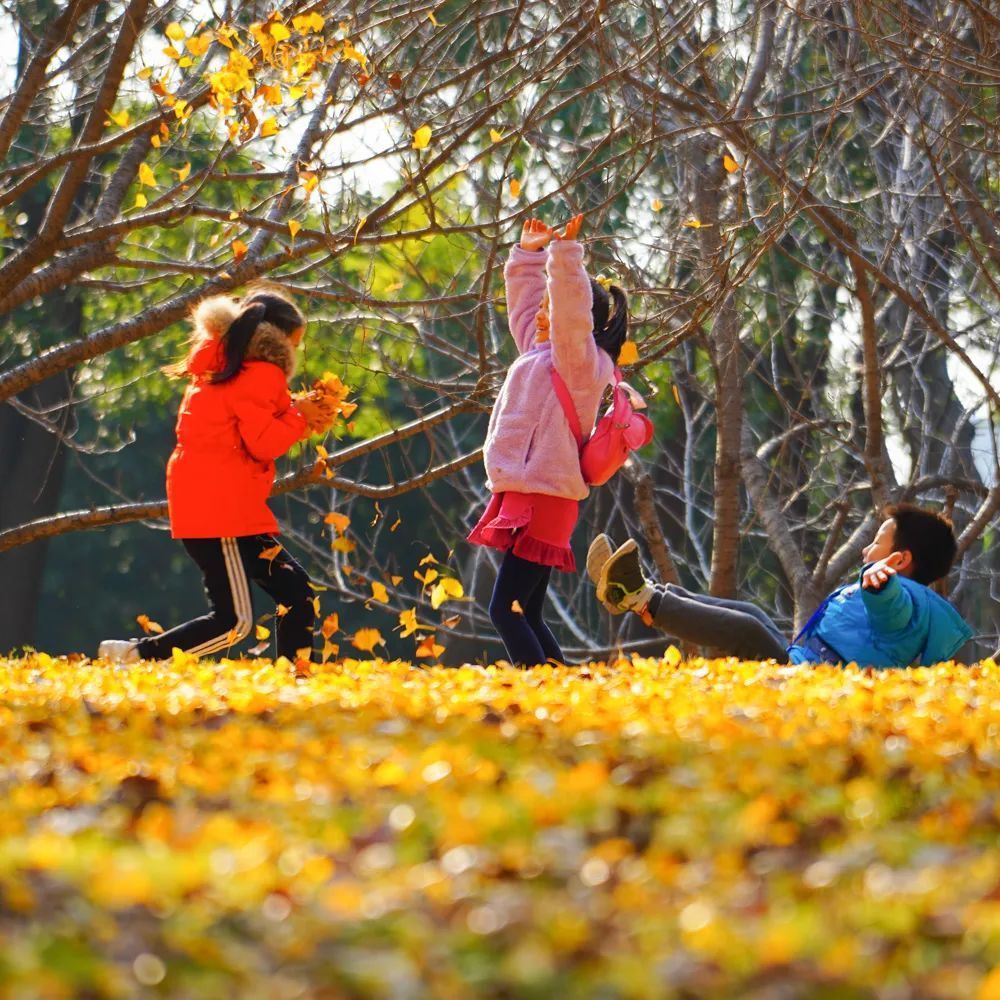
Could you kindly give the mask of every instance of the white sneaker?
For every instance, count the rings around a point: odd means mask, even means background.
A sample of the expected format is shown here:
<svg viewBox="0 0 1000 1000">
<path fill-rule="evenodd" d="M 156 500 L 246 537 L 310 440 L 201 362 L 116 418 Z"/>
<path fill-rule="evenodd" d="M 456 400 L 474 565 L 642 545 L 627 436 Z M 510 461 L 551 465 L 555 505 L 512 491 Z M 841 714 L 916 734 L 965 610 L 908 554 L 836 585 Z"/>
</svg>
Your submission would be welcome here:
<svg viewBox="0 0 1000 1000">
<path fill-rule="evenodd" d="M 100 643 L 98 650 L 98 659 L 104 659 L 113 664 L 126 664 L 136 662 L 140 659 L 137 647 L 137 643 L 131 640 L 105 640 Z"/>
</svg>

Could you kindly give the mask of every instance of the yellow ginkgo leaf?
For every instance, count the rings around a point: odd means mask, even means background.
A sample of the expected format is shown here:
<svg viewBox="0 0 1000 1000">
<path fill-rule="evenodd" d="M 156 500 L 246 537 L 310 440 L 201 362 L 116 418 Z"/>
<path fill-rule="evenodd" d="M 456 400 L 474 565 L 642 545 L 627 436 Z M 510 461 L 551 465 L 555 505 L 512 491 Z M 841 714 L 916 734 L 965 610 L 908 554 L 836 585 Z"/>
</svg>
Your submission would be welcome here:
<svg viewBox="0 0 1000 1000">
<path fill-rule="evenodd" d="M 209 32 L 203 32 L 202 34 L 188 39 L 185 44 L 189 52 L 194 56 L 199 57 L 205 54 L 212 42 L 214 36 Z"/>
<path fill-rule="evenodd" d="M 509 188 L 511 196 L 514 198 L 518 198 L 521 193 L 521 183 L 519 179 L 515 177 L 510 180 Z"/>
<path fill-rule="evenodd" d="M 151 77 L 153 72 L 152 67 L 144 67 L 138 71 L 137 75 L 138 79 L 145 81 Z"/>
<path fill-rule="evenodd" d="M 248 250 L 248 246 L 240 239 L 234 239 L 231 244 L 235 260 L 238 262 L 245 256 Z"/>
<path fill-rule="evenodd" d="M 431 593 L 431 605 L 435 610 L 439 608 L 441 604 L 450 599 L 458 599 L 464 597 L 464 590 L 461 583 L 457 579 L 449 577 L 442 577 L 433 587 Z"/>
<path fill-rule="evenodd" d="M 504 137 L 502 132 L 496 129 L 491 128 L 489 133 L 492 143 L 498 143 L 502 141 Z"/>
<path fill-rule="evenodd" d="M 283 617 L 289 613 L 290 608 L 280 603 L 277 603 L 275 615 L 279 618 Z"/>
<path fill-rule="evenodd" d="M 384 644 L 383 638 L 379 630 L 374 628 L 362 628 L 355 632 L 351 640 L 353 646 L 361 651 L 372 652 L 375 646 Z"/>
<path fill-rule="evenodd" d="M 426 148 L 430 141 L 432 134 L 432 130 L 430 126 L 425 124 L 417 129 L 413 135 L 412 148 L 419 150 Z"/>
<path fill-rule="evenodd" d="M 142 193 L 140 192 L 136 194 L 134 208 L 145 208 L 148 203 L 147 197 Z"/>
<path fill-rule="evenodd" d="M 184 29 L 176 22 L 170 22 L 165 29 L 165 33 L 168 38 L 174 41 L 183 41 L 186 36 Z"/>
<path fill-rule="evenodd" d="M 280 131 L 280 127 L 277 122 L 275 117 L 271 116 L 264 121 L 261 125 L 259 133 L 261 137 L 267 137 L 275 135 Z"/>
<path fill-rule="evenodd" d="M 324 524 L 332 525 L 337 533 L 341 534 L 345 533 L 350 523 L 350 518 L 342 513 L 332 511 L 325 515 L 324 520 Z"/>
<path fill-rule="evenodd" d="M 271 562 L 279 555 L 282 550 L 281 544 L 277 544 L 272 547 L 262 550 L 259 554 L 259 558 Z"/>
<path fill-rule="evenodd" d="M 416 614 L 416 609 L 412 608 L 403 611 L 399 615 L 399 621 L 402 629 L 401 636 L 405 638 L 422 628 L 427 628 L 417 621 Z"/>
<path fill-rule="evenodd" d="M 296 220 L 289 220 L 287 225 L 292 239 L 294 239 L 301 228 L 301 224 Z"/>
<path fill-rule="evenodd" d="M 681 225 L 686 228 L 698 229 L 706 227 L 709 224 L 705 224 L 696 218 L 693 217 L 686 220 Z"/>
<path fill-rule="evenodd" d="M 321 633 L 325 639 L 329 639 L 333 634 L 339 631 L 339 615 L 335 612 L 327 616 L 324 620 L 321 626 Z"/>
<path fill-rule="evenodd" d="M 723 157 L 723 165 L 726 171 L 730 173 L 737 172 L 740 168 L 738 163 L 729 155 L 725 154 Z"/>
<path fill-rule="evenodd" d="M 438 564 L 438 560 L 436 558 L 432 553 L 428 553 L 419 561 L 418 565 L 421 566 L 431 564 Z"/>
<path fill-rule="evenodd" d="M 419 658 L 427 658 L 438 659 L 445 649 L 445 647 L 437 643 L 435 634 L 432 633 L 421 638 L 416 647 L 415 656 Z"/>
<path fill-rule="evenodd" d="M 172 170 L 177 174 L 178 181 L 182 183 L 186 180 L 190 174 L 191 168 L 190 162 L 188 162 L 181 168 Z"/>
<path fill-rule="evenodd" d="M 270 636 L 270 631 L 267 627 L 258 624 L 255 628 L 255 639 L 262 641 L 267 640 Z"/>
<path fill-rule="evenodd" d="M 121 128 L 124 128 L 128 126 L 130 119 L 130 115 L 129 110 L 125 109 L 117 113 L 109 112 L 109 120 Z"/>
<path fill-rule="evenodd" d="M 275 21 L 268 24 L 268 32 L 275 41 L 284 41 L 291 37 L 291 33 L 283 23 Z"/>
<path fill-rule="evenodd" d="M 331 544 L 331 549 L 346 554 L 353 552 L 356 548 L 356 544 L 353 540 L 343 537 L 337 537 Z"/>
<path fill-rule="evenodd" d="M 627 340 L 622 344 L 616 364 L 620 366 L 630 365 L 635 363 L 640 359 L 635 341 Z"/>
<path fill-rule="evenodd" d="M 356 62 L 365 70 L 367 66 L 367 56 L 361 51 L 354 47 L 349 39 L 345 39 L 343 43 L 342 54 L 343 59 Z"/>
<path fill-rule="evenodd" d="M 153 171 L 146 162 L 139 164 L 138 173 L 139 184 L 145 186 L 155 187 L 157 182 Z"/>
<path fill-rule="evenodd" d="M 381 603 L 388 603 L 389 598 L 386 587 L 383 583 L 376 581 L 372 581 L 371 585 L 372 595 L 372 599 L 373 599 Z"/>
<path fill-rule="evenodd" d="M 148 615 L 141 614 L 136 617 L 136 621 L 146 634 L 162 634 L 164 630 L 160 624 L 150 619 Z"/>
<path fill-rule="evenodd" d="M 653 212 L 657 213 L 663 210 L 664 204 L 662 200 L 658 198 L 654 198 L 651 203 L 651 208 Z"/>
<path fill-rule="evenodd" d="M 312 32 L 319 32 L 323 29 L 325 22 L 323 16 L 316 12 L 305 15 L 298 15 L 292 19 L 293 28 L 301 34 L 306 34 Z"/>
</svg>

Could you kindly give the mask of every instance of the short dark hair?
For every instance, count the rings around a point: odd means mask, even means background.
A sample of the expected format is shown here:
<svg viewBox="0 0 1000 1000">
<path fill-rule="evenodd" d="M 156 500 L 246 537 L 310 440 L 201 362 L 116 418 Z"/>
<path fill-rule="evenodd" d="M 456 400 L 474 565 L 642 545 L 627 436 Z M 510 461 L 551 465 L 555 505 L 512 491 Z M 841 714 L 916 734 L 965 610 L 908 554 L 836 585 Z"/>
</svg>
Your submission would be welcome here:
<svg viewBox="0 0 1000 1000">
<path fill-rule="evenodd" d="M 280 290 L 272 286 L 266 286 L 260 290 L 254 291 L 242 301 L 240 314 L 233 321 L 223 337 L 224 368 L 212 377 L 213 382 L 224 382 L 234 377 L 241 369 L 251 338 L 261 323 L 269 323 L 289 336 L 305 323 L 302 313 Z"/>
<path fill-rule="evenodd" d="M 605 351 L 615 364 L 628 333 L 628 302 L 624 291 L 616 285 L 610 285 L 607 290 L 595 280 L 591 278 L 593 333 L 597 346 Z"/>
<path fill-rule="evenodd" d="M 910 551 L 913 561 L 910 577 L 921 584 L 929 585 L 948 574 L 958 550 L 951 520 L 945 514 L 903 503 L 889 506 L 885 511 L 885 518 L 892 518 L 895 523 L 894 547 L 896 551 Z"/>
</svg>

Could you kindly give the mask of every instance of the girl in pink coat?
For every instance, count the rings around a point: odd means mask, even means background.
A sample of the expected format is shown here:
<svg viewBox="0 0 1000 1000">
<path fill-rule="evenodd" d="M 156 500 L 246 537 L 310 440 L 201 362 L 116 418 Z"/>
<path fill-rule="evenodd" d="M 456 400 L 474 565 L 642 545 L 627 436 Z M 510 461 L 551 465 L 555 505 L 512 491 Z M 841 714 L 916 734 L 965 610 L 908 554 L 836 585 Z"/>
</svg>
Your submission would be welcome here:
<svg viewBox="0 0 1000 1000">
<path fill-rule="evenodd" d="M 583 262 L 583 248 L 577 240 L 583 217 L 579 214 L 559 233 L 535 218 L 525 223 L 519 246 L 514 247 L 504 269 L 509 327 L 520 355 L 510 368 L 492 412 L 483 453 L 492 498 L 468 540 L 505 551 L 490 603 L 490 617 L 505 645 L 510 663 L 525 665 L 564 660 L 560 646 L 543 619 L 543 607 L 552 568 L 574 573 L 577 565 L 569 543 L 579 514 L 579 503 L 590 493 L 581 473 L 578 445 L 554 388 L 551 369 L 556 369 L 568 388 L 582 427 L 592 427 L 605 389 L 613 382 L 614 366 L 628 330 L 626 294 L 618 287 L 606 289 L 588 277 Z"/>
</svg>

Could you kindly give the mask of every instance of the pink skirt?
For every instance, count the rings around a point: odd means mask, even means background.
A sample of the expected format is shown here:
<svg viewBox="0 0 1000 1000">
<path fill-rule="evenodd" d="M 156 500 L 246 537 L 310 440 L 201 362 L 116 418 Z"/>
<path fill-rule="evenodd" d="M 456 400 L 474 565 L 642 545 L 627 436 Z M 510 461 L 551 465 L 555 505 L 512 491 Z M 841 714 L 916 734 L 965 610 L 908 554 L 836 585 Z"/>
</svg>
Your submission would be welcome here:
<svg viewBox="0 0 1000 1000">
<path fill-rule="evenodd" d="M 493 495 L 483 515 L 468 536 L 468 541 L 506 551 L 511 550 L 520 558 L 542 565 L 550 566 L 565 572 L 576 572 L 576 562 L 569 543 L 579 514 L 579 501 L 542 494 L 507 492 Z"/>
</svg>

